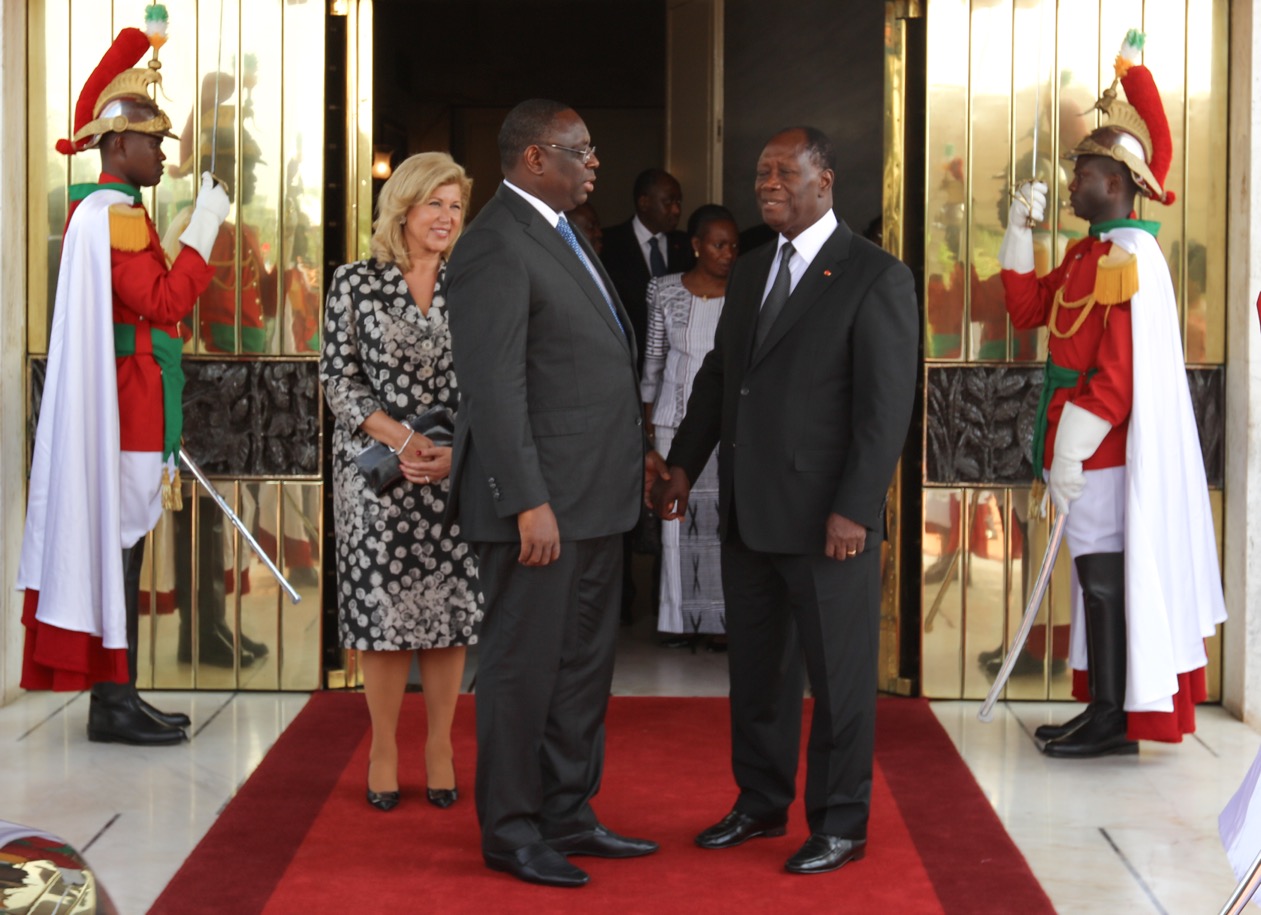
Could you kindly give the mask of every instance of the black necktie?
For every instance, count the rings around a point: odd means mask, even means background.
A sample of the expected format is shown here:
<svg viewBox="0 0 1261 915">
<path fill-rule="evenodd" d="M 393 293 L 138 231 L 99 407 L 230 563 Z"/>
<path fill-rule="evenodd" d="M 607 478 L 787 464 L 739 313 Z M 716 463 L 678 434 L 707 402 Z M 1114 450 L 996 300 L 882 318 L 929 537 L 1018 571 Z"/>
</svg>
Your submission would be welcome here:
<svg viewBox="0 0 1261 915">
<path fill-rule="evenodd" d="M 649 259 L 651 276 L 656 277 L 664 275 L 667 271 L 667 266 L 659 245 L 660 238 L 656 235 L 649 238 Z"/>
<path fill-rule="evenodd" d="M 754 349 L 756 353 L 769 333 L 771 327 L 783 308 L 791 293 L 791 275 L 789 269 L 789 262 L 794 252 L 792 243 L 785 243 L 780 250 L 780 257 L 778 271 L 770 290 L 761 308 L 757 325 Z"/>
</svg>

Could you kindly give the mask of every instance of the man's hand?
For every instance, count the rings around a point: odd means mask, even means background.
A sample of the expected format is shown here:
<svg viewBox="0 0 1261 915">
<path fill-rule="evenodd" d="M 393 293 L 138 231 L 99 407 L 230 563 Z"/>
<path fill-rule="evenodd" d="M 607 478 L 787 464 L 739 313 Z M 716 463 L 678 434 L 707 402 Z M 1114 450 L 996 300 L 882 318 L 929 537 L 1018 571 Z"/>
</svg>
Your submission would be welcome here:
<svg viewBox="0 0 1261 915">
<path fill-rule="evenodd" d="M 867 532 L 866 528 L 836 513 L 830 513 L 826 525 L 826 546 L 825 553 L 827 557 L 841 561 L 854 557 L 864 550 Z"/>
<path fill-rule="evenodd" d="M 1024 182 L 1013 195 L 1013 201 L 1009 211 L 1007 227 L 998 254 L 998 260 L 1001 267 L 1019 273 L 1028 273 L 1034 270 L 1033 236 L 1031 226 L 1042 220 L 1045 212 L 1047 186 L 1041 182 Z"/>
<path fill-rule="evenodd" d="M 518 524 L 521 543 L 519 562 L 526 566 L 546 566 L 557 560 L 560 555 L 560 540 L 557 522 L 548 502 L 537 507 L 523 511 L 518 514 Z"/>
<path fill-rule="evenodd" d="M 663 457 L 656 450 L 649 450 L 645 456 L 644 483 L 644 505 L 651 510 L 653 506 L 651 495 L 652 488 L 658 479 L 671 480 L 671 475 Z"/>
<path fill-rule="evenodd" d="M 651 487 L 649 506 L 664 520 L 675 520 L 685 515 L 691 484 L 681 466 L 668 467 L 667 474 L 658 479 Z"/>
<path fill-rule="evenodd" d="M 204 260 L 209 263 L 211 251 L 221 225 L 227 217 L 230 207 L 230 201 L 224 188 L 216 182 L 209 172 L 204 172 L 202 179 L 201 189 L 187 227 L 179 238 L 182 243 L 197 250 Z"/>
<path fill-rule="evenodd" d="M 1047 480 L 1048 492 L 1059 513 L 1068 514 L 1072 503 L 1082 495 L 1086 484 L 1083 467 L 1084 461 L 1092 457 L 1112 427 L 1106 420 L 1070 402 L 1064 406 L 1056 431 L 1053 456 Z"/>
</svg>

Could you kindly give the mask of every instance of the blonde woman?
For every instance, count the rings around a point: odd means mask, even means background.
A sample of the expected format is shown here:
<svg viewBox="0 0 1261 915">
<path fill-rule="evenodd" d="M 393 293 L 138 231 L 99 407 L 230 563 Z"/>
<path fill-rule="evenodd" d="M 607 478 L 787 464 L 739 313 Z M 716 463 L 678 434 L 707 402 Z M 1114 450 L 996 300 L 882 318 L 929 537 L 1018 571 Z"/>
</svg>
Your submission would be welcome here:
<svg viewBox="0 0 1261 915">
<path fill-rule="evenodd" d="M 482 610 L 475 558 L 456 528 L 443 525 L 452 452 L 404 424 L 436 405 L 455 411 L 458 401 L 444 296 L 446 260 L 461 231 L 472 183 L 461 167 L 444 153 L 421 153 L 405 160 L 381 189 L 370 259 L 341 266 L 334 275 L 326 305 L 320 379 L 334 420 L 333 468 L 340 644 L 359 651 L 372 732 L 366 799 L 383 812 L 399 804 L 399 754 L 395 731 L 414 651 L 418 656 L 428 720 L 425 754 L 428 801 L 443 808 L 457 801 L 451 730 L 468 645 L 475 643 Z M 379 493 L 368 485 L 354 458 L 378 441 L 397 453 L 403 477 Z"/>
</svg>

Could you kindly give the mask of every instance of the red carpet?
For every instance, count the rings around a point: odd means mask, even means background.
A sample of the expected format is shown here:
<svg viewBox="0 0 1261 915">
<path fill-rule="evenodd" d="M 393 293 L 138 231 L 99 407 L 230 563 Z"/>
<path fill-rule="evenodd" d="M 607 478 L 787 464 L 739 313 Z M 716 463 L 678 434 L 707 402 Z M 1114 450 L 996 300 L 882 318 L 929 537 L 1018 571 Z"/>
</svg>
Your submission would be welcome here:
<svg viewBox="0 0 1261 915">
<path fill-rule="evenodd" d="M 423 800 L 424 706 L 420 695 L 407 696 L 400 733 L 416 735 L 414 744 L 403 747 L 403 804 L 387 815 L 371 809 L 364 800 L 368 718 L 361 694 L 316 693 L 159 897 L 151 912 L 193 915 L 197 913 L 468 912 L 492 910 L 497 913 L 578 912 L 653 913 L 747 912 L 1050 913 L 1054 910 L 924 700 L 881 698 L 878 715 L 877 760 L 867 858 L 832 874 L 813 877 L 788 875 L 781 866 L 807 836 L 800 801 L 792 810 L 787 837 L 756 840 L 726 852 L 696 849 L 692 836 L 728 811 L 735 795 L 729 768 L 727 703 L 725 699 L 615 698 L 610 706 L 604 787 L 595 804 L 601 819 L 618 832 L 659 840 L 661 852 L 636 860 L 575 859 L 593 878 L 579 891 L 529 886 L 482 866 L 472 796 L 474 758 L 473 697 L 462 697 L 454 734 L 461 801 L 443 812 Z"/>
</svg>

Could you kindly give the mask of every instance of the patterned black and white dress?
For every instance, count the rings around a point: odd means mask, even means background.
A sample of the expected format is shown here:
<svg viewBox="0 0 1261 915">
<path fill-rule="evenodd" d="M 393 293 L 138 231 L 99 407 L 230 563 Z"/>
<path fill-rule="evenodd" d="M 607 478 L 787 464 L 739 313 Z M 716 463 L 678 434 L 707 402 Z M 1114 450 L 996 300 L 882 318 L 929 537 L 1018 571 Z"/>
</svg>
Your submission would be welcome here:
<svg viewBox="0 0 1261 915">
<path fill-rule="evenodd" d="M 650 279 L 646 294 L 648 317 L 641 396 L 644 403 L 654 404 L 652 417 L 656 430 L 656 446 L 662 455 L 667 455 L 685 411 L 695 377 L 706 354 L 711 350 L 725 298 L 692 295 L 683 284 L 681 273 Z M 685 518 L 661 523 L 661 565 L 658 630 L 665 633 L 720 634 L 725 632 L 725 604 L 721 581 L 719 526 L 719 486 L 716 448 L 691 488 Z"/>
<path fill-rule="evenodd" d="M 458 402 L 444 297 L 445 264 L 441 267 L 428 315 L 422 315 L 397 266 L 370 260 L 344 265 L 335 272 L 327 302 L 320 372 L 326 400 L 334 417 L 333 472 L 340 642 L 344 647 L 365 650 L 411 650 L 475 644 L 483 612 L 474 553 L 443 520 L 450 480 L 418 486 L 403 480 L 378 497 L 366 484 L 353 459 L 375 441 L 358 427 L 374 412 L 382 409 L 400 421 L 441 403 L 454 411 Z"/>
</svg>

